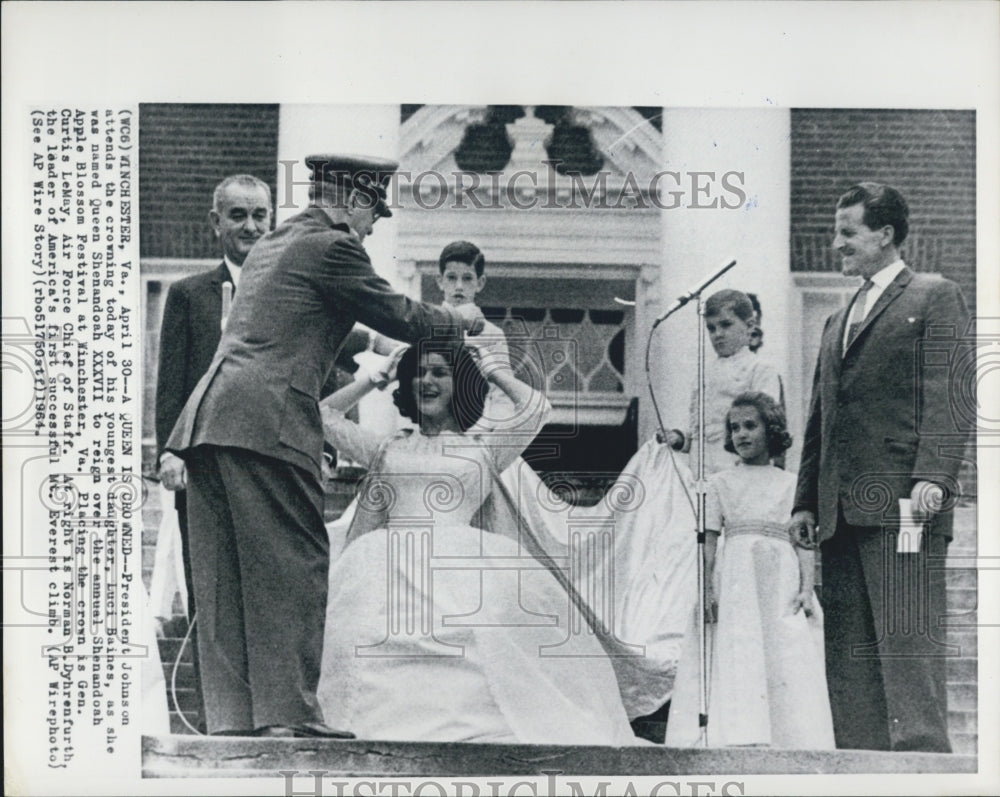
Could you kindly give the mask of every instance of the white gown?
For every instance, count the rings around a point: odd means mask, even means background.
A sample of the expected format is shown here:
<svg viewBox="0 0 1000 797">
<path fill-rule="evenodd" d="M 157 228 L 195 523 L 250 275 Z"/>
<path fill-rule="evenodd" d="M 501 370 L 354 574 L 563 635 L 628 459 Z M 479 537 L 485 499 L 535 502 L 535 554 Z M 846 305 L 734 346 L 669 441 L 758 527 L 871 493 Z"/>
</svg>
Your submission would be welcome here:
<svg viewBox="0 0 1000 797">
<path fill-rule="evenodd" d="M 772 466 L 739 465 L 714 475 L 707 486 L 706 528 L 721 529 L 723 539 L 716 559 L 715 582 L 718 599 L 718 622 L 707 626 L 709 658 L 708 742 L 710 746 L 754 745 L 804 749 L 832 749 L 835 743 L 826 682 L 822 610 L 814 597 L 812 618 L 791 608 L 800 583 L 797 555 L 785 529 L 794 501 L 796 476 Z M 696 612 L 692 612 L 667 726 L 667 746 L 695 746 L 699 745 L 700 663 Z"/>
<path fill-rule="evenodd" d="M 318 696 L 327 724 L 351 729 L 361 738 L 406 740 L 615 745 L 642 744 L 631 732 L 610 659 L 560 581 L 519 542 L 516 522 L 487 532 L 472 525 L 494 485 L 494 474 L 506 469 L 521 451 L 502 436 L 398 434 L 386 442 L 343 418 L 333 425 L 333 444 L 377 474 L 366 483 L 358 509 L 359 520 L 339 558 L 332 564 L 323 657 Z"/>
<path fill-rule="evenodd" d="M 693 507 L 694 483 L 688 468 L 665 446 L 651 440 L 642 445 L 604 496 L 592 507 L 577 507 L 560 500 L 521 457 L 502 473 L 501 481 L 547 554 L 559 562 L 569 562 L 570 579 L 583 600 L 629 655 L 615 660 L 621 694 L 630 719 L 653 713 L 671 698 L 682 645 L 696 597 L 696 521 Z"/>
<path fill-rule="evenodd" d="M 492 445 L 497 454 L 491 465 L 501 474 L 492 487 L 483 483 L 484 492 L 501 493 L 512 510 L 498 523 L 500 532 L 514 524 L 531 530 L 536 547 L 560 566 L 589 616 L 606 628 L 618 654 L 614 660 L 621 696 L 630 719 L 653 713 L 671 698 L 682 643 L 696 598 L 696 523 L 693 505 L 694 482 L 688 467 L 665 446 L 649 440 L 637 451 L 603 499 L 594 507 L 578 507 L 561 500 L 520 455 L 521 449 L 545 423 L 531 407 L 521 413 L 497 387 L 491 387 L 482 419 L 466 433 L 488 451 Z M 366 466 L 379 457 L 379 438 L 346 421 L 340 425 L 336 446 Z M 466 339 L 481 358 L 497 358 L 509 367 L 510 357 L 503 331 L 489 323 L 481 336 Z M 328 525 L 333 557 L 343 549 L 359 503 L 355 499 L 341 518 Z M 418 434 L 408 442 L 392 441 L 392 451 L 425 447 Z M 452 469 L 457 461 L 451 457 L 442 470 Z M 491 468 L 483 467 L 484 480 Z M 460 513 L 448 513 L 453 520 Z"/>
</svg>

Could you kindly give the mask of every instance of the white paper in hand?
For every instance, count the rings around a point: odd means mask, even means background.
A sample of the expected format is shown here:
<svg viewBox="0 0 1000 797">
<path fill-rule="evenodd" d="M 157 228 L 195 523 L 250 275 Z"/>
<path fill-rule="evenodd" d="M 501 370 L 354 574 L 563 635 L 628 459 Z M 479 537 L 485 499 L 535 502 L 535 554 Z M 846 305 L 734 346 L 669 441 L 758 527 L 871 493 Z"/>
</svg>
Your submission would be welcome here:
<svg viewBox="0 0 1000 797">
<path fill-rule="evenodd" d="M 922 536 L 924 532 L 924 523 L 916 520 L 913 515 L 910 499 L 899 499 L 900 526 L 897 541 L 897 553 L 919 553 Z"/>
</svg>

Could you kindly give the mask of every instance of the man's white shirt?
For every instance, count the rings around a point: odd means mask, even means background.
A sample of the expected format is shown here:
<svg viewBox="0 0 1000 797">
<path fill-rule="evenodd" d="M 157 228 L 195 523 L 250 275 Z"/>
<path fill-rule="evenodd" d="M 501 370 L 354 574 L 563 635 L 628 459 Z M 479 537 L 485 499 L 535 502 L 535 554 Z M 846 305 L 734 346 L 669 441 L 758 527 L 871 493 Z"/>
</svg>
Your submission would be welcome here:
<svg viewBox="0 0 1000 797">
<path fill-rule="evenodd" d="M 862 321 L 866 318 L 884 291 L 895 279 L 906 266 L 902 259 L 898 259 L 891 264 L 885 267 L 870 278 L 873 286 L 868 289 L 863 310 Z M 845 327 L 842 343 L 846 348 L 850 327 L 849 322 Z"/>
</svg>

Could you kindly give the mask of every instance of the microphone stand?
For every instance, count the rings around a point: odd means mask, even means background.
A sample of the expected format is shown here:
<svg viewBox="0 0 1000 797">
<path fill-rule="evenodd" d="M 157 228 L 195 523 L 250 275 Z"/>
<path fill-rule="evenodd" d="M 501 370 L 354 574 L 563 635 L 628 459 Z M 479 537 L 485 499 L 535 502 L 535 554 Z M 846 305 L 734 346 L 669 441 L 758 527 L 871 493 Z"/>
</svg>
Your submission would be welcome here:
<svg viewBox="0 0 1000 797">
<path fill-rule="evenodd" d="M 674 303 L 654 324 L 650 334 L 650 344 L 656 327 L 692 299 L 697 299 L 697 378 L 696 383 L 697 397 L 698 431 L 696 446 L 698 462 L 696 478 L 697 510 L 697 558 L 698 624 L 700 662 L 699 675 L 699 739 L 702 747 L 708 747 L 708 689 L 709 685 L 707 632 L 705 592 L 706 584 L 705 554 L 706 532 L 705 524 L 707 489 L 705 474 L 705 336 L 703 291 L 711 284 L 737 264 L 733 258 L 712 273 L 697 286 L 677 299 Z M 650 392 L 660 428 L 661 439 L 666 441 L 666 435 L 653 392 L 649 369 L 649 345 L 647 345 L 646 369 Z"/>
<path fill-rule="evenodd" d="M 702 747 L 708 747 L 708 690 L 709 686 L 707 624 L 705 595 L 706 591 L 706 574 L 705 559 L 706 533 L 705 521 L 707 497 L 707 488 L 705 475 L 705 347 L 704 303 L 700 291 L 697 297 L 696 321 L 698 325 L 697 364 L 698 434 L 697 439 L 698 472 L 696 479 L 697 511 L 697 574 L 699 649 L 700 656 L 699 679 L 699 740 Z"/>
</svg>

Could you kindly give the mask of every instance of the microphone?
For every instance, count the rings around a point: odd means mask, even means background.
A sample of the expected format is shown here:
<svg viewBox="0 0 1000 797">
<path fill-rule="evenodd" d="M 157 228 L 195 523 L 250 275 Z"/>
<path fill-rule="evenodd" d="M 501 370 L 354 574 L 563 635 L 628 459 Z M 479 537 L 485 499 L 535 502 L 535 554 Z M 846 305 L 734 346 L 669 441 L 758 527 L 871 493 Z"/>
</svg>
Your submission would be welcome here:
<svg viewBox="0 0 1000 797">
<path fill-rule="evenodd" d="M 231 282 L 227 281 L 222 284 L 222 300 L 221 323 L 221 330 L 225 330 L 228 317 L 230 313 L 234 288 Z"/>
<path fill-rule="evenodd" d="M 716 269 L 712 272 L 696 286 L 686 293 L 682 295 L 671 304 L 664 314 L 657 318 L 654 324 L 654 328 L 665 320 L 675 312 L 684 306 L 691 300 L 698 296 L 713 282 L 737 264 L 736 259 L 732 259 Z"/>
</svg>

